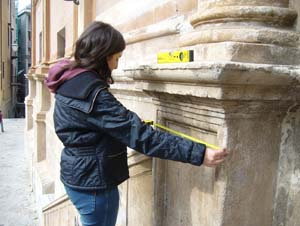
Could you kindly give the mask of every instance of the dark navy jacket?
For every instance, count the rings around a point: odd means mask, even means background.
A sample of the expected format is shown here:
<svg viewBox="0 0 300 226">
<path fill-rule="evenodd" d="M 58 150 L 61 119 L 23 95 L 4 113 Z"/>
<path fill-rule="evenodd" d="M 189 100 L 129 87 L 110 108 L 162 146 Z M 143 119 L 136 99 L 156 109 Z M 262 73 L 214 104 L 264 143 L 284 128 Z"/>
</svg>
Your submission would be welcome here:
<svg viewBox="0 0 300 226">
<path fill-rule="evenodd" d="M 127 109 L 110 93 L 106 84 L 102 82 L 97 74 L 92 72 L 84 72 L 61 85 L 56 93 L 56 100 L 54 114 L 54 121 L 56 133 L 65 146 L 62 152 L 61 159 L 61 179 L 64 184 L 71 187 L 84 190 L 106 189 L 118 185 L 129 178 L 129 173 L 127 161 L 127 146 L 139 152 L 149 156 L 190 163 L 194 165 L 201 165 L 203 160 L 206 147 L 202 144 L 198 144 L 193 142 L 161 131 L 155 130 L 149 125 L 143 123 L 135 113 Z"/>
</svg>

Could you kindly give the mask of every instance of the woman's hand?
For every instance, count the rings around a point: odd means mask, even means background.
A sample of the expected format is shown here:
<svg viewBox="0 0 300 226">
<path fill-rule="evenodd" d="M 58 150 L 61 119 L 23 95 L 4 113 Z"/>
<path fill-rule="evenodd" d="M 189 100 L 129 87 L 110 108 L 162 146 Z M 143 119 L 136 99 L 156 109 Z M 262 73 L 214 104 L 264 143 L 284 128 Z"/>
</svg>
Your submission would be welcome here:
<svg viewBox="0 0 300 226">
<path fill-rule="evenodd" d="M 209 149 L 211 148 L 206 148 L 206 150 L 203 163 L 206 166 L 210 167 L 214 167 L 223 162 L 228 154 L 229 154 L 225 148 L 219 150 Z"/>
</svg>

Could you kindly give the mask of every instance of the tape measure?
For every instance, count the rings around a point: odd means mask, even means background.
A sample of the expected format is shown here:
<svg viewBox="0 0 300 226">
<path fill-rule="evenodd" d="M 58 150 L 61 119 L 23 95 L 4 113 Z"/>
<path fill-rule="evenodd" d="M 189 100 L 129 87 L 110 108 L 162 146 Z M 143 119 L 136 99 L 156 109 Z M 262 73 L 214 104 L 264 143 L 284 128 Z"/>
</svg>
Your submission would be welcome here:
<svg viewBox="0 0 300 226">
<path fill-rule="evenodd" d="M 185 138 L 194 142 L 204 144 L 208 147 L 209 147 L 213 149 L 219 149 L 221 148 L 217 146 L 206 142 L 196 138 L 190 136 L 186 134 L 180 132 L 176 130 L 171 129 L 160 124 L 153 122 L 155 121 L 150 120 L 146 120 L 144 121 L 146 124 L 153 125 L 158 128 L 162 129 L 175 135 Z"/>
<path fill-rule="evenodd" d="M 194 61 L 194 51 L 192 50 L 181 50 L 177 51 L 167 52 L 162 52 L 157 54 L 157 62 L 158 64 L 169 63 L 179 63 L 190 62 Z"/>
</svg>

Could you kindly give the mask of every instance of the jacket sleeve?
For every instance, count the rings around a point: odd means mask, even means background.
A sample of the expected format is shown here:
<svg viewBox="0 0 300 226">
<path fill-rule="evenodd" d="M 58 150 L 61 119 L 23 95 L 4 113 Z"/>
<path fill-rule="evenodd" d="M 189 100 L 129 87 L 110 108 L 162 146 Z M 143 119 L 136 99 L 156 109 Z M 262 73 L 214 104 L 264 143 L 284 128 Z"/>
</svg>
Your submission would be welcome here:
<svg viewBox="0 0 300 226">
<path fill-rule="evenodd" d="M 206 148 L 205 144 L 200 144 L 168 133 L 153 129 L 150 125 L 143 123 L 137 114 L 127 109 L 107 90 L 104 90 L 100 92 L 95 100 L 93 111 L 88 115 L 87 120 L 91 127 L 100 131 L 108 134 L 129 147 L 139 152 L 149 156 L 155 157 L 188 163 L 195 165 L 200 165 L 202 164 Z"/>
</svg>

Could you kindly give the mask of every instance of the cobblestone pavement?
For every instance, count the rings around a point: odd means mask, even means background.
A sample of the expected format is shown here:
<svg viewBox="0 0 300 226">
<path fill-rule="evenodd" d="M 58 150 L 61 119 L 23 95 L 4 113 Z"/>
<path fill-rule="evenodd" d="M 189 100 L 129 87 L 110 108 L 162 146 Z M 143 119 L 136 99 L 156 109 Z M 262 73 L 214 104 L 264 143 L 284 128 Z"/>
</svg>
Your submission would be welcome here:
<svg viewBox="0 0 300 226">
<path fill-rule="evenodd" d="M 28 164 L 26 157 L 24 146 L 24 131 L 25 119 L 4 119 L 4 128 L 5 132 L 0 134 L 0 184 L 1 182 L 0 191 L 0 226 L 38 226 L 38 222 L 37 211 L 36 213 L 32 189 L 30 185 Z"/>
</svg>

